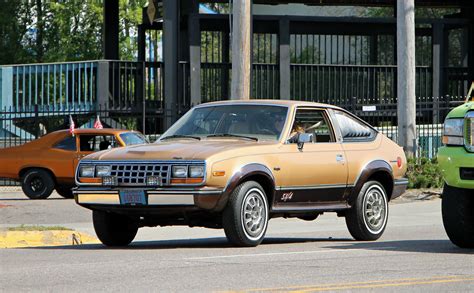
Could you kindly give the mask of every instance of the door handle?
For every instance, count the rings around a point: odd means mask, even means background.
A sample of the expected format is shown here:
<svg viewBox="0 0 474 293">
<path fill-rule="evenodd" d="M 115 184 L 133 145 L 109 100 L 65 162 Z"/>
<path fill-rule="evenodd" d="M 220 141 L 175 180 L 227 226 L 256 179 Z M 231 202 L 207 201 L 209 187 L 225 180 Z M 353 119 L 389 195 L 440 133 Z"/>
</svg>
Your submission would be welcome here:
<svg viewBox="0 0 474 293">
<path fill-rule="evenodd" d="M 336 157 L 336 162 L 341 163 L 343 163 L 344 165 L 345 159 L 344 161 L 344 156 L 341 154 L 337 154 Z"/>
</svg>

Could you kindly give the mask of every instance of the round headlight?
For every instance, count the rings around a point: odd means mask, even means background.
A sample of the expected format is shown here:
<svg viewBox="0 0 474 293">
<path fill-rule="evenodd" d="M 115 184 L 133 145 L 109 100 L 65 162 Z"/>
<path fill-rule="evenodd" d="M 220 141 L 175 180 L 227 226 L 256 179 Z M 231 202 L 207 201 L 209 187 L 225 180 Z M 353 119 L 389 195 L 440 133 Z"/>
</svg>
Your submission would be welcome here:
<svg viewBox="0 0 474 293">
<path fill-rule="evenodd" d="M 188 169 L 187 166 L 173 166 L 172 169 L 172 177 L 175 178 L 186 178 L 188 173 Z"/>
<path fill-rule="evenodd" d="M 190 166 L 189 169 L 189 177 L 194 178 L 200 178 L 204 177 L 204 166 Z"/>
<path fill-rule="evenodd" d="M 94 174 L 95 170 L 94 166 L 89 166 L 85 165 L 87 166 L 80 166 L 79 172 L 79 176 L 82 177 L 94 177 Z"/>
</svg>

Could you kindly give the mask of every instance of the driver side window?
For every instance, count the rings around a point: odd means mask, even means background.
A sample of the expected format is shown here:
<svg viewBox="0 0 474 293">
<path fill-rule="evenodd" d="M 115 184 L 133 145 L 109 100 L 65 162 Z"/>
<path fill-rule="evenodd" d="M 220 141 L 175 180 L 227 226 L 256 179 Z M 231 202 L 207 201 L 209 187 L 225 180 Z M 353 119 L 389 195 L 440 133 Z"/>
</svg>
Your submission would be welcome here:
<svg viewBox="0 0 474 293">
<path fill-rule="evenodd" d="M 335 142 L 334 136 L 326 114 L 324 110 L 310 109 L 297 109 L 294 121 L 292 127 L 289 140 L 290 143 L 296 143 L 298 138 L 298 134 L 303 133 L 307 133 L 311 135 L 313 143 L 320 143 Z"/>
</svg>

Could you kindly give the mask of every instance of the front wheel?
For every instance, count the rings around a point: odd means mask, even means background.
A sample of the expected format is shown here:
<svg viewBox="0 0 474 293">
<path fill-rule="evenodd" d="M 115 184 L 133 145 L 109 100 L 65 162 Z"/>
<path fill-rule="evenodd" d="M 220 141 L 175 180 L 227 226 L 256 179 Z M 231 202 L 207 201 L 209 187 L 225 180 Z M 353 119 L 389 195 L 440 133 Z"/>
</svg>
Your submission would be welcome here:
<svg viewBox="0 0 474 293">
<path fill-rule="evenodd" d="M 138 229 L 138 224 L 132 219 L 126 216 L 117 214 L 100 211 L 93 211 L 93 223 L 96 234 L 101 242 L 107 246 L 125 246 L 131 243 L 135 237 L 137 233 Z"/>
<path fill-rule="evenodd" d="M 444 186 L 442 198 L 442 217 L 445 230 L 450 240 L 459 247 L 464 248 L 474 248 L 474 197 L 472 194 L 472 190 L 453 187 L 446 184 Z"/>
<path fill-rule="evenodd" d="M 233 244 L 237 246 L 249 247 L 259 245 L 263 239 L 267 228 L 269 215 L 268 203 L 265 192 L 259 183 L 252 181 L 248 181 L 239 185 L 232 193 L 223 214 L 223 226 L 227 239 Z"/>
<path fill-rule="evenodd" d="M 386 227 L 388 216 L 388 203 L 386 191 L 380 183 L 376 181 L 368 181 L 362 186 L 354 205 L 346 214 L 346 224 L 350 233 L 354 239 L 361 241 L 371 241 L 376 240 L 381 237 Z"/>
</svg>

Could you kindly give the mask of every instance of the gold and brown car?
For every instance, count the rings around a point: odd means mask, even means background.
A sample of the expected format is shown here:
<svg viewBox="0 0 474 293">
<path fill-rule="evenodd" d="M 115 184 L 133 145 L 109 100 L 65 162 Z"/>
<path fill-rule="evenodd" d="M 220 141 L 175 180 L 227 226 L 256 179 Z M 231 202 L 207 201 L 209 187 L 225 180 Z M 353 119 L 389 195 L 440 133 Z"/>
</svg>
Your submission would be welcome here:
<svg viewBox="0 0 474 293">
<path fill-rule="evenodd" d="M 73 197 L 71 188 L 75 186 L 74 179 L 75 170 L 80 159 L 93 152 L 115 147 L 144 143 L 147 141 L 140 132 L 116 129 L 106 128 L 102 129 L 74 129 L 75 136 L 71 135 L 68 130 L 61 130 L 50 133 L 38 139 L 19 146 L 0 149 L 0 178 L 7 178 L 17 180 L 21 182 L 22 189 L 26 196 L 32 199 L 44 199 L 50 196 L 54 188 L 62 197 L 69 198 Z"/>
<path fill-rule="evenodd" d="M 307 102 L 252 100 L 248 101 L 217 102 L 199 105 L 188 112 L 153 144 L 115 149 L 89 155 L 80 162 L 76 174 L 75 200 L 78 204 L 92 210 L 95 230 L 100 240 L 108 246 L 128 245 L 134 238 L 139 227 L 150 226 L 183 225 L 223 228 L 229 241 L 237 246 L 257 246 L 264 237 L 269 219 L 277 217 L 294 217 L 312 221 L 325 212 L 334 212 L 345 217 L 348 229 L 356 240 L 375 240 L 381 236 L 387 224 L 388 202 L 402 194 L 408 182 L 404 177 L 406 170 L 406 159 L 402 148 L 366 123 L 343 109 L 330 105 Z"/>
</svg>

